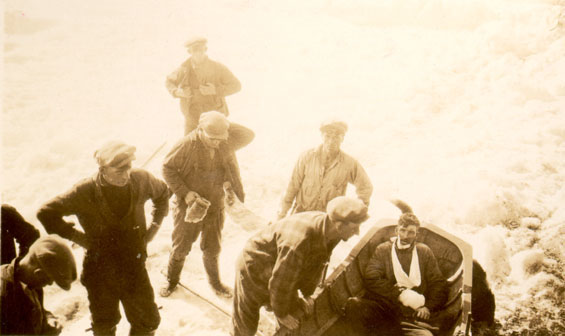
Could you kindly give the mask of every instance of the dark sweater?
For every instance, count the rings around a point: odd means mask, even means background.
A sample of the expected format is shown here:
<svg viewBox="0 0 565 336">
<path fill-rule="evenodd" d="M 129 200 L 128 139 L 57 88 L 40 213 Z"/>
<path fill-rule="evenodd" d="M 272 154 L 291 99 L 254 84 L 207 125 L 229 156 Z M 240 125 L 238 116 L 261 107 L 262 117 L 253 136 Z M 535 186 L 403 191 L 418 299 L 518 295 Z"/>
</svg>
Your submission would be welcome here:
<svg viewBox="0 0 565 336">
<path fill-rule="evenodd" d="M 1 207 L 1 236 L 1 264 L 6 264 L 11 262 L 16 256 L 16 249 L 14 240 L 16 240 L 19 246 L 19 256 L 23 256 L 26 254 L 33 242 L 39 238 L 39 231 L 31 224 L 27 222 L 15 208 L 4 203 Z"/>
<path fill-rule="evenodd" d="M 421 277 L 421 285 L 411 289 L 425 296 L 425 306 L 432 312 L 441 308 L 445 303 L 447 299 L 447 288 L 446 283 L 431 249 L 426 244 L 418 243 L 410 248 L 403 250 L 396 249 L 397 255 L 404 271 L 409 274 L 413 248 L 417 248 Z M 399 306 L 403 312 L 409 314 L 410 310 L 399 302 L 398 298 L 400 291 L 396 285 L 397 282 L 393 270 L 391 250 L 392 246 L 392 242 L 386 242 L 381 244 L 377 247 L 366 268 L 365 275 L 365 287 L 369 293 L 379 295 L 388 299 L 393 303 Z"/>
</svg>

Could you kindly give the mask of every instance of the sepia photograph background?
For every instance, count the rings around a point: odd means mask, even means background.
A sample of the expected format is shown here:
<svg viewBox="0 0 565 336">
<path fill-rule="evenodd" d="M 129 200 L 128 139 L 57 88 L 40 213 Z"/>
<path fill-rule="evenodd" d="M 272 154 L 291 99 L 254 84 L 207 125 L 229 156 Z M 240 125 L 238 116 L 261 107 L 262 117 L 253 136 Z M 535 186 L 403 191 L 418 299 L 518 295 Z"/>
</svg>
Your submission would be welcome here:
<svg viewBox="0 0 565 336">
<path fill-rule="evenodd" d="M 189 57 L 183 45 L 191 36 L 207 37 L 209 58 L 226 65 L 241 82 L 243 90 L 227 98 L 231 120 L 251 128 L 257 134 L 253 142 L 238 153 L 248 209 L 267 220 L 274 220 L 299 153 L 321 144 L 320 123 L 331 116 L 347 122 L 349 128 L 341 148 L 362 164 L 375 186 L 369 210 L 371 218 L 361 226 L 361 236 L 380 218 L 398 218 L 399 212 L 388 200 L 396 197 L 407 202 L 422 221 L 434 224 L 472 243 L 474 256 L 484 267 L 496 298 L 496 315 L 500 335 L 556 335 L 564 333 L 565 189 L 565 2 L 561 0 L 396 0 L 299 0 L 139 1 L 3 0 L 3 69 L 1 173 L 2 202 L 15 206 L 27 220 L 45 233 L 35 214 L 42 204 L 98 171 L 93 152 L 102 144 L 115 138 L 137 146 L 135 167 L 142 167 L 159 177 L 164 156 L 183 135 L 183 118 L 178 101 L 165 89 L 165 77 Z M 168 298 L 156 297 L 162 320 L 156 335 L 226 335 L 229 329 L 230 318 L 187 291 L 177 291 Z M 46 288 L 45 306 L 62 319 L 63 335 L 82 335 L 91 325 L 85 288 L 77 281 L 68 293 L 53 285 Z M 164 284 L 173 224 L 169 214 L 154 241 L 149 244 L 147 266 L 155 291 Z M 224 229 L 220 271 L 224 282 L 233 286 L 234 260 L 253 231 L 246 231 L 227 216 Z M 215 298 L 206 282 L 198 242 L 188 257 L 181 281 L 231 311 L 231 302 Z M 332 257 L 330 271 L 345 258 L 360 236 L 339 244 Z M 260 328 L 266 335 L 272 332 L 273 316 L 263 312 Z M 126 334 L 130 327 L 123 316 L 117 334 Z M 82 263 L 83 250 L 73 248 L 78 265 Z"/>
</svg>

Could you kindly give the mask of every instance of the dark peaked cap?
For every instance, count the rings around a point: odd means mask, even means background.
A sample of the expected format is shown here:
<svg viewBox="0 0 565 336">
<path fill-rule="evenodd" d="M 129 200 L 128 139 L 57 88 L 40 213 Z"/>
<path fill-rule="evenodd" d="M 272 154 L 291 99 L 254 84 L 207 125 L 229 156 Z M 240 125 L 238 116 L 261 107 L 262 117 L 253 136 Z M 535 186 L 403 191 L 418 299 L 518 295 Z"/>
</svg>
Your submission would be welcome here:
<svg viewBox="0 0 565 336">
<path fill-rule="evenodd" d="M 346 222 L 361 223 L 368 219 L 368 208 L 361 200 L 344 196 L 338 196 L 330 201 L 327 206 L 327 211 L 326 211 L 332 220 Z"/>
<path fill-rule="evenodd" d="M 41 267 L 54 282 L 60 287 L 65 290 L 69 290 L 71 286 L 71 283 L 77 279 L 77 273 L 75 260 L 71 250 L 59 236 L 52 234 L 40 238 L 31 245 L 28 254 L 36 257 Z"/>
<path fill-rule="evenodd" d="M 323 132 L 333 131 L 341 134 L 345 134 L 347 132 L 348 128 L 347 124 L 345 122 L 335 119 L 328 119 L 323 122 L 320 126 L 320 131 Z"/>
<path fill-rule="evenodd" d="M 194 37 L 185 42 L 184 46 L 187 48 L 189 48 L 194 45 L 201 44 L 205 44 L 207 43 L 207 39 L 203 37 Z"/>
</svg>

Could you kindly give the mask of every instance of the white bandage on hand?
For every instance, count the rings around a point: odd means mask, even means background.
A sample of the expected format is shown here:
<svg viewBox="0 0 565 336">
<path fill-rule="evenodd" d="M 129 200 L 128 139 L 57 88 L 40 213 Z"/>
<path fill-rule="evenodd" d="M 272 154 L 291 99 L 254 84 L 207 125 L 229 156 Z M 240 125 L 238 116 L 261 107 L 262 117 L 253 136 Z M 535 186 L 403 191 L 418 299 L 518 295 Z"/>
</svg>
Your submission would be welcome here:
<svg viewBox="0 0 565 336">
<path fill-rule="evenodd" d="M 408 289 L 405 289 L 399 296 L 399 300 L 403 305 L 411 308 L 415 310 L 425 305 L 425 297 L 422 295 L 412 290 Z"/>
</svg>

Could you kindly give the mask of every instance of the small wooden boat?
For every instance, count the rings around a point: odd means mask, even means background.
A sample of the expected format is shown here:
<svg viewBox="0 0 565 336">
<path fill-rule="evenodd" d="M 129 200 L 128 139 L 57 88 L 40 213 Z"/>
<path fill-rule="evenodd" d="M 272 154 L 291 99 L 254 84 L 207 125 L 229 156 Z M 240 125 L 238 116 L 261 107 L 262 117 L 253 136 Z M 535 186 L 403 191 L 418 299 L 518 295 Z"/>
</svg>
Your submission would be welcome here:
<svg viewBox="0 0 565 336">
<path fill-rule="evenodd" d="M 359 297 L 364 294 L 363 275 L 367 264 L 376 247 L 395 235 L 396 219 L 385 219 L 376 223 L 375 227 L 368 231 L 352 250 L 348 256 L 321 285 L 312 297 L 315 302 L 313 315 L 306 315 L 301 311 L 297 311 L 294 315 L 301 320 L 299 329 L 291 331 L 283 327 L 276 332 L 276 336 L 291 335 L 316 336 L 322 335 L 327 336 L 349 335 L 350 331 L 349 327 L 342 318 L 342 312 L 348 298 L 355 296 Z M 464 241 L 434 225 L 428 224 L 420 228 L 417 240 L 429 246 L 437 259 L 440 269 L 448 281 L 449 287 L 449 294 L 447 303 L 439 313 L 443 323 L 438 335 L 442 336 L 461 335 L 468 335 L 470 327 L 472 279 L 472 247 Z"/>
</svg>

